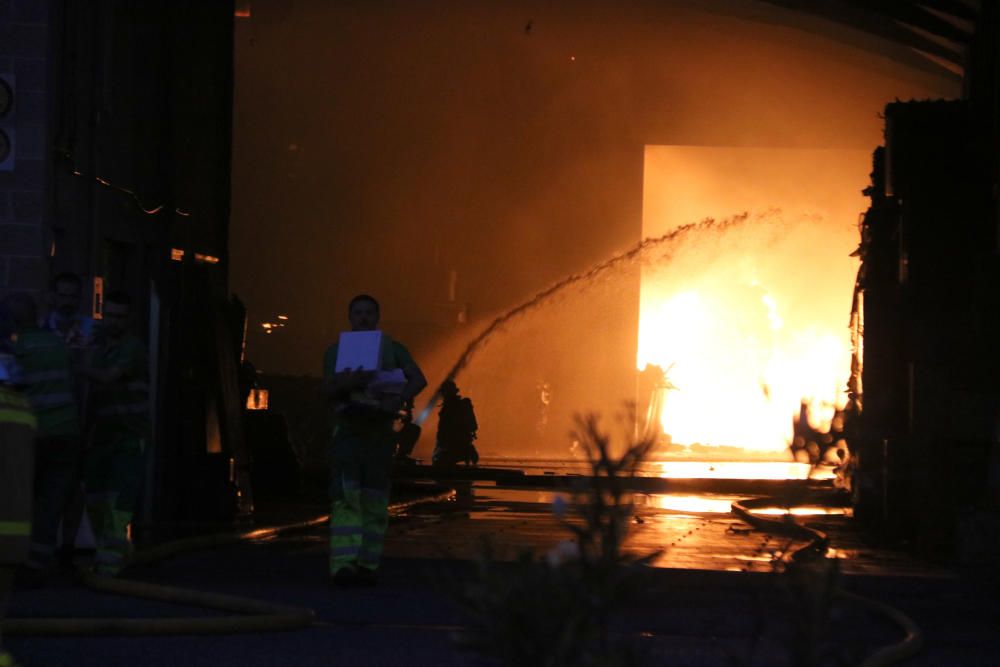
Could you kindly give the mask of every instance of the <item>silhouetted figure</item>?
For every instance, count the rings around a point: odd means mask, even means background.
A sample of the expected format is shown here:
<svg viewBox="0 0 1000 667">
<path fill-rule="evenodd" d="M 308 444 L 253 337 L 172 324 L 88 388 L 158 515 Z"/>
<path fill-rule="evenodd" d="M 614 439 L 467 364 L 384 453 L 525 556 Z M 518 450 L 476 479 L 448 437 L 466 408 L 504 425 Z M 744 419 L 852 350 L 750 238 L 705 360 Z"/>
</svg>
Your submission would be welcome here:
<svg viewBox="0 0 1000 667">
<path fill-rule="evenodd" d="M 835 410 L 828 429 L 824 431 L 817 430 L 808 422 L 809 406 L 807 400 L 802 400 L 798 417 L 793 418 L 793 438 L 791 449 L 796 461 L 816 465 L 822 462 L 834 463 L 839 467 L 845 466 L 850 459 L 849 448 L 850 436 L 848 432 L 852 425 L 852 420 L 855 409 L 850 401 L 845 408 Z"/>
<path fill-rule="evenodd" d="M 820 459 L 820 446 L 825 435 L 813 428 L 808 419 L 809 405 L 804 398 L 800 404 L 799 415 L 793 419 L 793 438 L 791 449 L 796 461 L 815 465 Z"/>
<path fill-rule="evenodd" d="M 463 461 L 468 465 L 477 464 L 479 457 L 473 442 L 477 436 L 478 425 L 471 400 L 465 397 L 461 397 L 457 386 L 452 380 L 446 380 L 441 387 L 442 400 L 439 417 L 436 445 L 432 457 L 433 465 L 452 466 Z"/>
<path fill-rule="evenodd" d="M 395 457 L 396 463 L 411 464 L 415 464 L 416 460 L 411 457 L 412 453 L 421 435 L 422 431 L 421 427 L 413 422 L 412 409 L 412 403 L 405 406 L 400 413 L 399 419 L 401 426 L 397 434 L 397 440 Z"/>
</svg>

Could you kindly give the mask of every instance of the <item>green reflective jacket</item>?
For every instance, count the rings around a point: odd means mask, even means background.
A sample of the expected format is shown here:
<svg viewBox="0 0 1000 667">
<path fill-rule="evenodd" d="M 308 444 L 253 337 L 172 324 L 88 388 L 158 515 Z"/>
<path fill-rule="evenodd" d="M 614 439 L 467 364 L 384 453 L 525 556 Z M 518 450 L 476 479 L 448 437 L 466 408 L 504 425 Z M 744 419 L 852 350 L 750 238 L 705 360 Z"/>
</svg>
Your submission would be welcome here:
<svg viewBox="0 0 1000 667">
<path fill-rule="evenodd" d="M 70 353 L 64 341 L 53 332 L 43 329 L 30 329 L 19 334 L 14 347 L 14 352 L 22 374 L 20 380 L 23 385 L 23 395 L 36 413 L 39 437 L 64 436 L 75 436 L 80 434 L 80 423 L 77 403 L 73 388 Z"/>
<path fill-rule="evenodd" d="M 373 412 L 369 414 L 351 414 L 331 415 L 333 423 L 338 428 L 346 428 L 352 430 L 366 431 L 371 430 L 381 431 L 387 426 L 391 425 L 396 416 L 385 413 Z M 415 363 L 410 353 L 406 347 L 383 333 L 382 359 L 380 365 L 380 370 L 391 370 L 404 368 Z M 325 380 L 332 379 L 336 372 L 336 363 L 339 344 L 335 343 L 326 350 L 323 365 L 323 375 Z M 362 397 L 365 392 L 358 392 Z"/>
<path fill-rule="evenodd" d="M 148 361 L 145 345 L 133 335 L 127 333 L 120 341 L 103 343 L 96 349 L 91 362 L 92 368 L 106 370 L 120 367 L 124 373 L 118 381 L 110 383 L 96 383 L 92 384 L 93 406 L 97 431 L 130 432 L 147 438 L 151 429 L 149 409 Z"/>
</svg>

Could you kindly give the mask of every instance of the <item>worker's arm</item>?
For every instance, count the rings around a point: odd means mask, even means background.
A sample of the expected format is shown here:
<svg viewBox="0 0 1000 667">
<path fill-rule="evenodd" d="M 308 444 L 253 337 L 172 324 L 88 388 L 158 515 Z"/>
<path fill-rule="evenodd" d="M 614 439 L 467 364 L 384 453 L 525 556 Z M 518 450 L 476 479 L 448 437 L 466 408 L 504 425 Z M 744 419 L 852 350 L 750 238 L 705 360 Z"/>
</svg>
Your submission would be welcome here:
<svg viewBox="0 0 1000 667">
<path fill-rule="evenodd" d="M 360 369 L 336 371 L 337 348 L 336 344 L 329 347 L 324 355 L 323 366 L 323 377 L 322 392 L 325 399 L 332 403 L 343 403 L 347 402 L 352 391 L 363 389 L 371 380 L 374 374 Z"/>
<path fill-rule="evenodd" d="M 413 361 L 406 365 L 402 369 L 407 382 L 401 393 L 401 397 L 404 402 L 410 402 L 428 385 L 427 381 L 419 366 Z"/>
<path fill-rule="evenodd" d="M 99 384 L 109 384 L 121 382 L 128 379 L 136 374 L 136 369 L 145 363 L 144 359 L 140 359 L 134 355 L 127 355 L 123 363 L 105 368 L 100 368 L 93 365 L 94 359 L 98 352 L 96 348 L 91 348 L 86 353 L 83 360 L 75 369 L 78 375 Z"/>
<path fill-rule="evenodd" d="M 95 368 L 88 365 L 85 365 L 77 368 L 77 373 L 83 377 L 101 384 L 108 384 L 120 382 L 128 375 L 128 368 L 125 366 L 116 366 L 108 368 Z"/>
<path fill-rule="evenodd" d="M 390 394 L 382 397 L 380 401 L 382 411 L 395 414 L 399 412 L 405 404 L 410 403 L 427 385 L 426 379 L 419 367 L 412 359 L 407 359 L 401 368 L 407 381 L 400 394 Z"/>
<path fill-rule="evenodd" d="M 346 370 L 325 376 L 323 388 L 328 400 L 342 402 L 347 400 L 351 392 L 365 387 L 371 380 L 374 375 L 371 371 L 355 370 Z"/>
</svg>

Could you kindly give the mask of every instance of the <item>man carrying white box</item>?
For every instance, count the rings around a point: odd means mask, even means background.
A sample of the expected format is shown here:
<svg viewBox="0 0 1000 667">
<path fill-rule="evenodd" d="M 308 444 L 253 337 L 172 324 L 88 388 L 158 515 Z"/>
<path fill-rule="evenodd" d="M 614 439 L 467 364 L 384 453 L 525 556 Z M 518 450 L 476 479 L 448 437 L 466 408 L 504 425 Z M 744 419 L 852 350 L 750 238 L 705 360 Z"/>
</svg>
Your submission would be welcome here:
<svg viewBox="0 0 1000 667">
<path fill-rule="evenodd" d="M 337 417 L 332 444 L 331 465 L 330 574 L 336 584 L 374 584 L 388 522 L 389 476 L 396 436 L 392 425 L 405 401 L 409 402 L 426 387 L 426 379 L 406 348 L 377 329 L 380 313 L 379 303 L 372 296 L 360 295 L 351 300 L 348 311 L 351 331 L 342 333 L 338 342 L 327 349 L 324 360 L 324 389 Z"/>
</svg>

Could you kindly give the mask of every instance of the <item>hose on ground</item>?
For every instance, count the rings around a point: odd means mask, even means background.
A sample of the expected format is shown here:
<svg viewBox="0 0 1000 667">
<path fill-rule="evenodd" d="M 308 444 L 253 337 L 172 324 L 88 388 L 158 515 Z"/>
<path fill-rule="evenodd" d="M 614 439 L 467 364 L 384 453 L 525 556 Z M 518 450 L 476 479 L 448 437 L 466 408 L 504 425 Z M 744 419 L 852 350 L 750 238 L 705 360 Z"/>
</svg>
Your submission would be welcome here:
<svg viewBox="0 0 1000 667">
<path fill-rule="evenodd" d="M 0 621 L 0 631 L 5 634 L 25 636 L 118 635 L 233 634 L 291 630 L 306 627 L 313 623 L 316 614 L 312 609 L 278 604 L 247 598 L 96 575 L 88 571 L 81 571 L 81 580 L 84 585 L 96 591 L 182 605 L 200 607 L 228 612 L 227 616 L 158 618 L 10 618 Z M 165 559 L 181 553 L 267 539 L 321 525 L 329 521 L 329 515 L 322 515 L 303 521 L 257 529 L 240 533 L 222 533 L 173 541 L 140 551 L 128 563 L 129 567 Z M 398 514 L 418 504 L 446 501 L 455 495 L 452 489 L 442 493 L 390 504 L 389 513 Z"/>
<path fill-rule="evenodd" d="M 776 532 L 803 542 L 804 545 L 783 554 L 783 559 L 798 559 L 812 555 L 824 555 L 829 547 L 829 537 L 824 533 L 814 528 L 799 523 L 791 513 L 785 514 L 782 519 L 774 519 L 754 514 L 753 510 L 774 507 L 786 507 L 786 501 L 771 497 L 759 497 L 735 502 L 731 505 L 732 513 L 749 525 L 759 530 Z M 810 496 L 799 504 L 814 504 L 820 500 L 820 496 Z"/>
<path fill-rule="evenodd" d="M 732 513 L 752 527 L 782 535 L 805 542 L 803 546 L 789 550 L 782 556 L 783 560 L 800 560 L 812 557 L 824 557 L 829 545 L 829 537 L 823 532 L 798 522 L 790 512 L 781 519 L 775 519 L 754 514 L 753 510 L 774 507 L 792 507 L 785 499 L 770 497 L 759 497 L 735 502 L 731 506 Z M 901 611 L 887 604 L 848 591 L 838 590 L 835 596 L 842 601 L 855 604 L 887 618 L 902 630 L 903 638 L 897 642 L 879 649 L 862 661 L 859 667 L 887 667 L 914 655 L 920 651 L 923 641 L 921 631 L 914 621 Z M 812 496 L 794 504 L 813 504 L 822 499 L 818 496 Z"/>
</svg>

